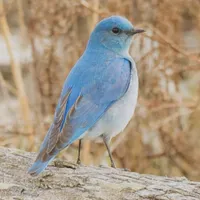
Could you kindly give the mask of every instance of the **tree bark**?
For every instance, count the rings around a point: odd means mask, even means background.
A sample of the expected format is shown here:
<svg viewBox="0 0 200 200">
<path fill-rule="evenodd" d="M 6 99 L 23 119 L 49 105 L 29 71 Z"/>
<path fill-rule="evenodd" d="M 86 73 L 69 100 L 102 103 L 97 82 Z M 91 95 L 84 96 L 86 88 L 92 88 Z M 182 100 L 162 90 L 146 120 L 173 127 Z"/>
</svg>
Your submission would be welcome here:
<svg viewBox="0 0 200 200">
<path fill-rule="evenodd" d="M 93 199 L 104 200 L 145 200 L 149 199 L 154 200 L 200 200 L 200 182 L 192 182 L 183 177 L 177 178 L 173 178 L 148 175 L 142 175 L 137 173 L 125 171 L 121 169 L 115 169 L 108 167 L 102 167 L 80 166 L 68 162 L 56 160 L 42 174 L 36 177 L 32 177 L 27 174 L 27 169 L 33 162 L 35 157 L 35 153 L 30 153 L 15 149 L 0 148 L 0 200 L 8 200 L 12 199 L 19 200 L 69 200 L 89 200 Z"/>
</svg>

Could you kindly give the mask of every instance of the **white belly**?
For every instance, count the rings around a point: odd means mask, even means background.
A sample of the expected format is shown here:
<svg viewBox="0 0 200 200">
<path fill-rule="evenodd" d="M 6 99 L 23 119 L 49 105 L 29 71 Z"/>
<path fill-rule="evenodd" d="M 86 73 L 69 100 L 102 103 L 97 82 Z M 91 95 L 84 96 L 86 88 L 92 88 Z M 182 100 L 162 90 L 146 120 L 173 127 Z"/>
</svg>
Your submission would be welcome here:
<svg viewBox="0 0 200 200">
<path fill-rule="evenodd" d="M 128 89 L 124 96 L 110 107 L 107 111 L 102 117 L 95 125 L 95 126 L 83 134 L 83 137 L 85 137 L 89 139 L 93 139 L 102 135 L 102 134 L 106 135 L 108 139 L 113 137 L 115 136 L 122 131 L 123 131 L 132 117 L 133 116 L 137 100 L 138 94 L 138 81 L 137 72 L 135 66 L 133 66 L 132 71 L 131 81 Z"/>
</svg>

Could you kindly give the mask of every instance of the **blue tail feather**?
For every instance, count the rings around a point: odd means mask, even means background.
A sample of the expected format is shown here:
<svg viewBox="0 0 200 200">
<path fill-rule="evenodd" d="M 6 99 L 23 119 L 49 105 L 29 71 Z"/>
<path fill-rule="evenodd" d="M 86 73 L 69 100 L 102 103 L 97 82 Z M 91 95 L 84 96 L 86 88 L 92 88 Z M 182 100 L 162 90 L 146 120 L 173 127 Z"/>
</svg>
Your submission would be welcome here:
<svg viewBox="0 0 200 200">
<path fill-rule="evenodd" d="M 49 163 L 50 162 L 54 159 L 54 157 L 49 160 L 45 161 L 45 162 L 40 160 L 36 160 L 33 165 L 29 168 L 28 173 L 33 176 L 37 176 L 39 174 L 43 171 L 44 171 L 47 166 Z"/>
</svg>

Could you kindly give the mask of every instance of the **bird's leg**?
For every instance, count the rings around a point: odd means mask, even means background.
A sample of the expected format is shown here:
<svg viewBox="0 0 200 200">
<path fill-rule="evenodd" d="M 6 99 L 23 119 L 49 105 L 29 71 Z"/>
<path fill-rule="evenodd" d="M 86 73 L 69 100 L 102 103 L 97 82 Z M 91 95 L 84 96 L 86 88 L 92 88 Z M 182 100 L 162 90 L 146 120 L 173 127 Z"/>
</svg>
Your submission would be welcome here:
<svg viewBox="0 0 200 200">
<path fill-rule="evenodd" d="M 116 168 L 114 161 L 112 157 L 112 156 L 108 143 L 108 141 L 105 136 L 102 136 L 103 140 L 108 152 L 110 159 L 111 163 L 111 167 Z"/>
<path fill-rule="evenodd" d="M 80 155 L 81 151 L 81 146 L 82 140 L 81 139 L 79 140 L 78 153 L 77 164 L 80 165 L 81 163 Z"/>
</svg>

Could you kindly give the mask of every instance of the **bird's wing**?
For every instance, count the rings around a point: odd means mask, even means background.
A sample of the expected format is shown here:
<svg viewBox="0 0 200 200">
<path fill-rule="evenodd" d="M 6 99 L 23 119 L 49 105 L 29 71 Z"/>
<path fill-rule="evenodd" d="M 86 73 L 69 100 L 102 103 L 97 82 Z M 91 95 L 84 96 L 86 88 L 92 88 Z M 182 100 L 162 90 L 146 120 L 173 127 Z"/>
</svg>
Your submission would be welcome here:
<svg viewBox="0 0 200 200">
<path fill-rule="evenodd" d="M 128 88 L 130 82 L 131 74 L 131 63 L 129 60 L 121 58 L 115 59 L 106 63 L 106 66 L 97 68 L 99 67 L 96 66 L 83 71 L 80 65 L 79 69 L 75 67 L 69 75 L 64 85 L 59 102 L 57 106 L 53 123 L 44 141 L 43 148 L 47 154 L 50 154 L 58 150 L 58 151 L 70 144 L 75 140 L 79 138 L 82 134 L 93 126 L 101 117 L 107 110 L 110 106 L 125 94 Z"/>
</svg>

